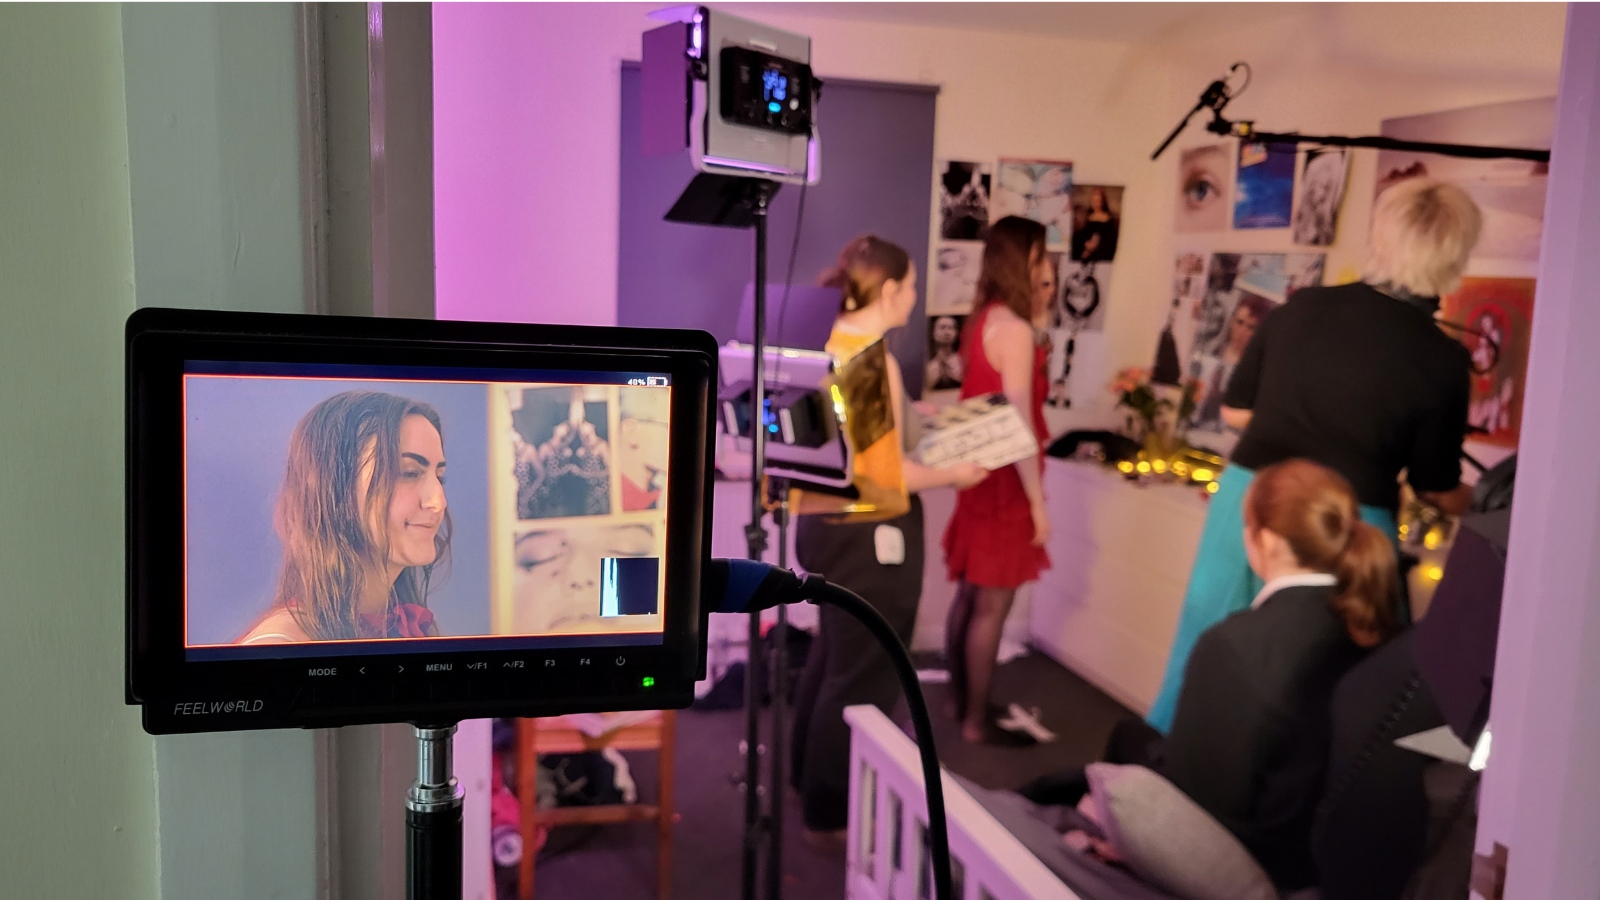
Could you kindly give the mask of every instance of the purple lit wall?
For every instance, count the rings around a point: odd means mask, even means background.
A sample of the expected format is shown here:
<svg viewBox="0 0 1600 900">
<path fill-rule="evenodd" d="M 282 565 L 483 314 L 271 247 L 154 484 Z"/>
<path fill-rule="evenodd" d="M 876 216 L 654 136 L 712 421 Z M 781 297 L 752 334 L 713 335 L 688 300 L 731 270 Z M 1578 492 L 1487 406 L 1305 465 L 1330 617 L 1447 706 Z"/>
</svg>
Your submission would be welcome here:
<svg viewBox="0 0 1600 900">
<path fill-rule="evenodd" d="M 434 59 L 436 312 L 440 319 L 610 325 L 616 323 L 617 143 L 618 70 L 624 58 L 638 58 L 639 35 L 650 25 L 645 4 L 540 3 L 434 5 Z"/>
<path fill-rule="evenodd" d="M 1593 449 L 1600 440 L 1600 407 L 1593 392 L 1600 381 L 1600 308 L 1594 287 L 1600 280 L 1600 5 L 1569 3 L 1533 322 L 1516 487 L 1489 727 L 1493 737 L 1479 808 L 1477 852 L 1488 853 L 1495 842 L 1509 848 L 1505 896 L 1519 900 L 1562 900 L 1600 895 L 1600 860 L 1593 851 L 1600 838 L 1600 708 L 1594 693 L 1600 678 L 1600 556 L 1600 472 L 1594 464 Z"/>
<path fill-rule="evenodd" d="M 736 315 L 740 291 L 749 279 L 749 232 L 688 237 L 683 248 L 660 240 L 660 228 L 719 231 L 663 224 L 647 190 L 676 192 L 682 183 L 638 190 L 637 143 L 637 105 L 623 112 L 625 61 L 638 59 L 651 5 L 632 3 L 458 3 L 434 5 L 434 62 L 436 315 L 442 319 L 573 324 L 625 324 L 708 328 L 722 338 Z M 851 236 L 871 229 L 908 247 L 925 276 L 932 183 L 934 94 L 931 89 L 833 79 L 824 90 L 824 181 L 809 193 L 795 280 L 809 283 Z M 772 262 L 786 262 L 798 191 L 790 186 L 780 194 L 772 216 Z M 891 340 L 904 368 L 917 372 L 924 351 L 920 307 L 912 324 Z M 715 290 L 700 289 L 707 265 L 719 272 Z"/>
<path fill-rule="evenodd" d="M 927 253 L 932 187 L 935 89 L 825 78 L 818 116 L 823 155 L 821 183 L 808 189 L 793 272 L 795 285 L 813 285 L 819 272 L 833 265 L 841 248 L 855 236 L 870 231 L 907 248 L 919 271 L 919 300 L 909 325 L 890 336 L 890 346 L 906 372 L 921 372 L 926 340 L 922 299 L 927 289 Z M 646 157 L 640 150 L 640 70 L 630 65 L 623 68 L 621 86 L 620 223 L 617 324 L 632 326 L 691 327 L 711 331 L 721 342 L 732 338 L 744 287 L 753 280 L 753 231 L 665 222 L 662 217 L 694 175 L 686 154 Z M 769 218 L 769 283 L 783 282 L 793 244 L 800 187 L 786 184 L 774 200 Z M 920 378 L 907 378 L 907 388 L 920 397 Z"/>
</svg>

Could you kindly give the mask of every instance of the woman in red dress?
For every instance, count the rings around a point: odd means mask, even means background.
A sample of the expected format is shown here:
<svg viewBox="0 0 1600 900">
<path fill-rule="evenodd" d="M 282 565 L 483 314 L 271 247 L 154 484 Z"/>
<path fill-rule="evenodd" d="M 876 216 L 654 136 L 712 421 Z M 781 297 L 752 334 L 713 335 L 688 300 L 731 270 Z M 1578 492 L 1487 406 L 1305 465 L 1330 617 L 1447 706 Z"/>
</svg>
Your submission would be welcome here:
<svg viewBox="0 0 1600 900">
<path fill-rule="evenodd" d="M 951 676 L 952 714 L 959 720 L 965 741 L 1016 744 L 1032 742 L 1026 734 L 1000 728 L 988 698 L 1003 627 L 1019 586 L 1034 580 L 1050 563 L 1045 549 L 1050 527 L 1042 494 L 1042 454 L 995 471 L 982 483 L 961 491 L 943 541 L 948 573 L 959 587 L 946 624 L 947 658 Z M 961 346 L 967 370 L 961 398 L 1000 392 L 1030 420 L 1042 447 L 1047 435 L 1042 409 L 1047 386 L 1048 344 L 1040 341 L 1034 328 L 1035 284 L 1047 265 L 1045 227 L 1028 219 L 1009 216 L 992 225 L 985 246 L 978 290 L 983 305 L 969 320 Z"/>
</svg>

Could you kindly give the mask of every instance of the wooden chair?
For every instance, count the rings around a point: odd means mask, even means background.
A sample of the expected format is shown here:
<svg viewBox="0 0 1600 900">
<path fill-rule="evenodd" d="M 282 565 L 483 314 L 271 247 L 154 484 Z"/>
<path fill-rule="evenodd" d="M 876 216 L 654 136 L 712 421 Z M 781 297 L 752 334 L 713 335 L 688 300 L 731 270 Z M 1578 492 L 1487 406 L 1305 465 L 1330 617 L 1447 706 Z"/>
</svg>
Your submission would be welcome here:
<svg viewBox="0 0 1600 900">
<path fill-rule="evenodd" d="M 557 718 L 517 720 L 517 775 L 523 849 L 519 877 L 519 900 L 534 900 L 537 829 L 572 824 L 598 825 L 653 820 L 657 826 L 657 900 L 670 900 L 673 805 L 675 712 L 667 710 L 652 720 L 622 727 L 595 738 Z M 537 758 L 540 754 L 598 752 L 610 747 L 620 751 L 653 750 L 658 752 L 658 804 L 639 803 L 537 810 Z"/>
</svg>

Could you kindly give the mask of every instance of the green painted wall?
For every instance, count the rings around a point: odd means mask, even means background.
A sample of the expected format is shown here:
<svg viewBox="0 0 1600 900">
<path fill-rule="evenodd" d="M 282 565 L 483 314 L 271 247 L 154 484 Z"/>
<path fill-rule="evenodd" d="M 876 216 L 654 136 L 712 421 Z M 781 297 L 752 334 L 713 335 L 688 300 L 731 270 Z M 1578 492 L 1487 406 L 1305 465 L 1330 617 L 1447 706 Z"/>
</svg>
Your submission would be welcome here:
<svg viewBox="0 0 1600 900">
<path fill-rule="evenodd" d="M 134 3 L 121 6 L 138 305 L 287 312 L 304 312 L 297 96 L 296 3 Z"/>
<path fill-rule="evenodd" d="M 157 898 L 157 824 L 153 741 L 140 730 L 136 711 L 122 705 L 123 491 L 122 329 L 135 300 L 119 7 L 112 5 L 0 4 L 0 315 L 0 505 L 0 604 L 6 626 L 0 629 L 0 709 L 5 717 L 0 744 L 6 816 L 0 818 L 0 895 L 19 898 Z"/>
<path fill-rule="evenodd" d="M 312 736 L 295 732 L 148 738 L 123 700 L 123 325 L 136 304 L 294 312 L 303 308 L 294 6 L 284 5 L 0 5 L 0 272 L 0 453 L 7 475 L 0 478 L 0 570 L 3 574 L 0 709 L 5 715 L 0 754 L 7 806 L 23 813 L 0 818 L 0 897 L 198 900 L 315 897 L 318 866 Z"/>
<path fill-rule="evenodd" d="M 121 5 L 122 36 L 137 305 L 281 312 L 304 312 L 295 4 L 138 3 Z M 313 735 L 305 730 L 158 737 L 155 758 L 160 846 L 161 896 L 166 900 L 308 900 L 316 896 L 319 868 Z"/>
</svg>

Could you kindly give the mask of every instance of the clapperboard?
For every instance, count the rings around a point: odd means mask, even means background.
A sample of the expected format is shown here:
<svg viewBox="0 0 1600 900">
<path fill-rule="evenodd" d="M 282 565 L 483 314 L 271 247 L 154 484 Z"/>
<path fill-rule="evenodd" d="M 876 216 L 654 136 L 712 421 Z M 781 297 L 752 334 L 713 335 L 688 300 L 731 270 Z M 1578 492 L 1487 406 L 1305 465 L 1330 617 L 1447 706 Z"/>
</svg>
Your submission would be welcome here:
<svg viewBox="0 0 1600 900">
<path fill-rule="evenodd" d="M 996 393 L 976 396 L 942 410 L 924 425 L 924 432 L 916 450 L 923 465 L 938 467 L 972 461 L 992 471 L 1035 455 L 1039 452 L 1038 440 L 1016 408 L 1009 403 L 1003 394 Z"/>
</svg>

